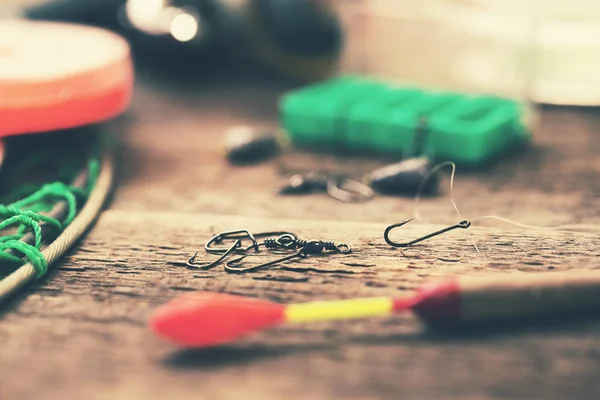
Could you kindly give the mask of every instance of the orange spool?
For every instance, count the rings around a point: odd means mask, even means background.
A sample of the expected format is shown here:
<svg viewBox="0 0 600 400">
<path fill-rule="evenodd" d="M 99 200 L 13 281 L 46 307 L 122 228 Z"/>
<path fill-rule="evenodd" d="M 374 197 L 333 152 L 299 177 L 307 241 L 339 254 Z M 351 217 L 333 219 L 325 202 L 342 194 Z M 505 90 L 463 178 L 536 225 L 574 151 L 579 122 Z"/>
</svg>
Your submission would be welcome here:
<svg viewBox="0 0 600 400">
<path fill-rule="evenodd" d="M 98 28 L 73 24 L 22 20 L 5 20 L 0 22 L 0 137 L 65 129 L 101 122 L 112 118 L 123 112 L 130 105 L 134 79 L 129 45 L 123 38 L 111 32 Z"/>
</svg>

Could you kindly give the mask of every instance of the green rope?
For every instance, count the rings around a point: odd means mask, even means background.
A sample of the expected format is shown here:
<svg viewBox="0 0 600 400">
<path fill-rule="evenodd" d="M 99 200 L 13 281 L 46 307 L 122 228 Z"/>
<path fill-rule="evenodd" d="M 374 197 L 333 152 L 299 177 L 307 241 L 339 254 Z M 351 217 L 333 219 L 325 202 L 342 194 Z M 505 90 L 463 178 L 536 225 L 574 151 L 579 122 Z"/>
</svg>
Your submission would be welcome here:
<svg viewBox="0 0 600 400">
<path fill-rule="evenodd" d="M 47 183 L 40 186 L 35 191 L 28 187 L 26 197 L 7 205 L 0 204 L 0 231 L 11 227 L 16 229 L 16 233 L 0 236 L 0 260 L 12 264 L 12 268 L 18 267 L 29 261 L 34 268 L 38 279 L 47 272 L 48 267 L 47 262 L 42 253 L 41 247 L 44 240 L 42 233 L 41 224 L 45 223 L 53 227 L 55 232 L 59 233 L 74 220 L 77 214 L 80 202 L 85 201 L 95 186 L 100 170 L 100 163 L 98 158 L 94 157 L 88 163 L 88 180 L 84 188 L 79 188 L 60 182 Z M 58 201 L 65 201 L 67 205 L 66 217 L 61 221 L 43 214 L 53 208 Z M 19 240 L 29 232 L 34 234 L 34 244 L 31 245 Z M 8 251 L 21 253 L 20 257 L 9 253 Z M 0 274 L 0 279 L 7 275 Z"/>
</svg>

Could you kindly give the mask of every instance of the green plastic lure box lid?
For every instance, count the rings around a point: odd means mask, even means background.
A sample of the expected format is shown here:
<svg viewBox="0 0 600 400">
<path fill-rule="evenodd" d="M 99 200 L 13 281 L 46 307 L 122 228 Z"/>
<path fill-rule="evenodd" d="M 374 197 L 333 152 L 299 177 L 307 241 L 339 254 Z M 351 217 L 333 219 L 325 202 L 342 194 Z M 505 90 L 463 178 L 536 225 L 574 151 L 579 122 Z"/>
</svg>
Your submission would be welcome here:
<svg viewBox="0 0 600 400">
<path fill-rule="evenodd" d="M 280 101 L 281 121 L 284 129 L 292 143 L 313 146 L 332 146 L 360 151 L 401 155 L 413 148 L 416 128 L 421 117 L 426 117 L 428 127 L 424 151 L 432 158 L 443 161 L 450 160 L 457 163 L 477 165 L 500 156 L 511 148 L 529 140 L 531 134 L 524 123 L 525 106 L 513 100 L 489 95 L 475 95 L 463 93 L 434 91 L 414 87 L 391 85 L 380 81 L 353 76 L 342 76 L 286 93 Z"/>
</svg>

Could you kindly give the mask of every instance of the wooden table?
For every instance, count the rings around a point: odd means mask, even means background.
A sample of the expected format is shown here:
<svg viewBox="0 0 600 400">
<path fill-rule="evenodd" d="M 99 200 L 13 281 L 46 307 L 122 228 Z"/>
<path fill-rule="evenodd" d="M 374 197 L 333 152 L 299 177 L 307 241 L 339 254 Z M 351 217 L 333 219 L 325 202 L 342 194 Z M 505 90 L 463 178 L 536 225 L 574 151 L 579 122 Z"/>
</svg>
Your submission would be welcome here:
<svg viewBox="0 0 600 400">
<path fill-rule="evenodd" d="M 381 196 L 366 204 L 344 204 L 323 195 L 282 198 L 274 193 L 285 178 L 277 173 L 283 167 L 289 172 L 315 164 L 334 166 L 359 174 L 382 163 L 374 159 L 359 163 L 305 154 L 286 154 L 281 160 L 248 167 L 230 167 L 219 151 L 224 130 L 233 124 L 275 125 L 277 97 L 286 86 L 253 76 L 204 77 L 193 83 L 183 79 L 171 82 L 141 73 L 131 112 L 108 126 L 123 138 L 117 192 L 92 231 L 44 280 L 32 286 L 4 308 L 0 326 L 1 399 L 343 399 L 592 399 L 600 395 L 600 322 L 589 318 L 539 322 L 445 336 L 427 331 L 411 316 L 295 326 L 276 329 L 218 349 L 183 351 L 156 339 L 145 325 L 149 315 L 160 303 L 193 290 L 221 291 L 285 302 L 409 293 L 425 280 L 447 275 L 494 274 L 515 270 L 527 274 L 551 270 L 599 268 L 600 184 L 600 117 L 595 110 L 545 108 L 531 149 L 482 171 L 457 170 L 455 198 L 465 218 L 494 214 L 524 223 L 544 226 L 577 225 L 577 230 L 527 229 L 492 220 L 478 220 L 470 230 L 455 231 L 401 252 L 386 245 L 381 235 L 387 225 L 413 216 L 413 200 Z M 237 228 L 261 230 L 291 230 L 299 235 L 350 243 L 353 254 L 317 257 L 287 264 L 285 270 L 275 268 L 241 276 L 225 274 L 221 268 L 199 272 L 178 265 L 203 245 L 213 232 Z M 421 201 L 419 210 L 427 223 L 413 222 L 401 229 L 408 239 L 459 220 L 450 204 L 447 175 L 441 196 Z"/>
</svg>

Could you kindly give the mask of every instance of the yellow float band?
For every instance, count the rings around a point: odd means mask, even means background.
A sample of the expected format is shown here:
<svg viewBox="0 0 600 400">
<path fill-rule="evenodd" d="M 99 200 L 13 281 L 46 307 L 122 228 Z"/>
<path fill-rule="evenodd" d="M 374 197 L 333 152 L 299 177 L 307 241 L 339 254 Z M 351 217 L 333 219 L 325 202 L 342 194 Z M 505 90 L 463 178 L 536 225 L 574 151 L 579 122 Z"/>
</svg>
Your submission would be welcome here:
<svg viewBox="0 0 600 400">
<path fill-rule="evenodd" d="M 386 297 L 380 298 L 371 298 L 355 299 L 332 301 L 323 301 L 311 302 L 300 304 L 293 304 L 288 306 L 285 311 L 285 321 L 291 323 L 302 323 L 320 321 L 345 319 L 360 318 L 375 316 L 383 316 L 392 314 L 393 310 L 393 299 Z"/>
</svg>

